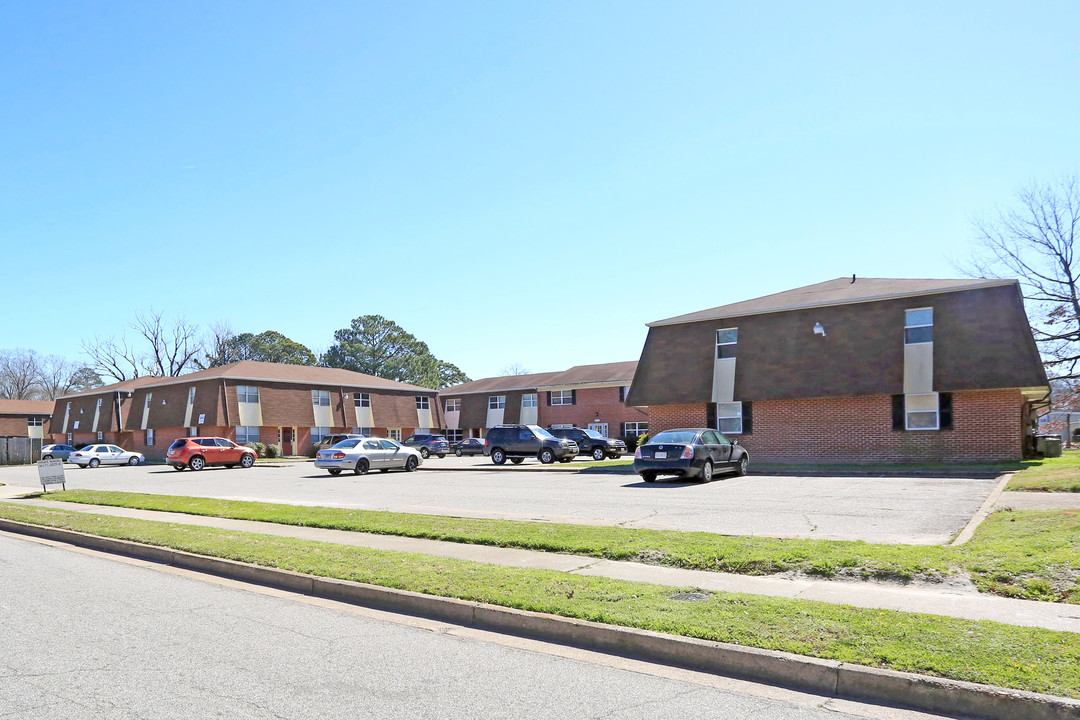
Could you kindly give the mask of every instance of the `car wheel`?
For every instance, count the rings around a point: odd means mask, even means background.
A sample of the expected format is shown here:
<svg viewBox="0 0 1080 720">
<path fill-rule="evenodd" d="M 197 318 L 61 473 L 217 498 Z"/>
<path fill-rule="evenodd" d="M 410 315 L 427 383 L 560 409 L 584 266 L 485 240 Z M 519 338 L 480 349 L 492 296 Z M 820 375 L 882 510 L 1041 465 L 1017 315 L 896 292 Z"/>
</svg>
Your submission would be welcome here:
<svg viewBox="0 0 1080 720">
<path fill-rule="evenodd" d="M 328 469 L 328 473 L 333 476 L 337 476 L 338 475 L 342 472 L 340 468 L 331 468 L 333 469 Z"/>
<path fill-rule="evenodd" d="M 184 470 L 186 466 L 182 464 L 173 464 L 172 467 L 177 471 L 182 471 Z"/>
<path fill-rule="evenodd" d="M 370 465 L 368 458 L 360 458 L 357 462 L 353 470 L 354 474 L 359 475 L 365 474 L 369 471 Z"/>
<path fill-rule="evenodd" d="M 88 463 L 89 467 L 93 468 L 97 468 L 100 464 L 100 461 L 96 458 L 91 458 Z"/>
<path fill-rule="evenodd" d="M 408 472 L 412 472 L 416 470 L 418 466 L 419 462 L 415 456 L 410 456 L 407 460 L 404 469 Z"/>
<path fill-rule="evenodd" d="M 200 456 L 195 456 L 190 460 L 188 464 L 191 469 L 195 471 L 199 471 L 204 469 L 206 463 L 204 458 Z"/>
<path fill-rule="evenodd" d="M 653 483 L 656 481 L 657 475 L 655 472 L 641 472 L 640 475 L 643 481 L 647 483 Z"/>
<path fill-rule="evenodd" d="M 515 457 L 510 459 L 513 464 L 518 465 L 516 464 L 520 464 L 523 462 L 524 458 L 520 457 Z"/>
<path fill-rule="evenodd" d="M 711 460 L 706 460 L 702 468 L 699 478 L 702 482 L 711 482 L 713 478 L 713 466 Z"/>
<path fill-rule="evenodd" d="M 495 464 L 500 465 L 504 464 L 506 460 L 506 456 L 504 451 L 500 448 L 492 449 L 491 456 L 492 462 Z"/>
<path fill-rule="evenodd" d="M 455 456 L 458 457 L 462 457 L 463 455 L 462 451 L 459 449 L 455 451 Z"/>
<path fill-rule="evenodd" d="M 421 447 L 420 450 L 421 457 L 424 459 L 428 458 L 430 454 L 428 449 L 425 447 Z"/>
<path fill-rule="evenodd" d="M 247 469 L 252 467 L 255 461 L 255 455 L 248 453 L 246 453 L 241 456 L 240 464 L 242 468 Z"/>
<path fill-rule="evenodd" d="M 446 457 L 446 453 L 441 453 L 436 456 L 440 459 L 442 459 Z"/>
<path fill-rule="evenodd" d="M 540 463 L 547 464 L 552 464 L 555 459 L 553 451 L 547 448 L 540 450 L 539 457 Z"/>
<path fill-rule="evenodd" d="M 593 460 L 598 461 L 602 461 L 605 457 L 605 453 L 604 449 L 600 447 L 595 447 L 591 453 Z"/>
<path fill-rule="evenodd" d="M 52 459 L 53 457 L 50 453 L 49 455 L 45 455 L 41 458 L 44 460 L 48 459 Z"/>
<path fill-rule="evenodd" d="M 748 457 L 745 453 L 737 464 L 736 473 L 740 476 L 745 476 L 748 471 Z"/>
<path fill-rule="evenodd" d="M 136 457 L 132 456 L 129 460 L 127 464 L 130 466 L 136 466 L 140 463 L 138 457 Z"/>
</svg>

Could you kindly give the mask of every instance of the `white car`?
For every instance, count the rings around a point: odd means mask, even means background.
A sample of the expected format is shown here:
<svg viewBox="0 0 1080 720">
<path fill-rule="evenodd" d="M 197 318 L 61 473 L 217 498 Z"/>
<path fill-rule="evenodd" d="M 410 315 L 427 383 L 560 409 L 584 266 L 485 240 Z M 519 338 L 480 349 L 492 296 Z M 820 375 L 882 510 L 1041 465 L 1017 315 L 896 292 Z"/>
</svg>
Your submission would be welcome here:
<svg viewBox="0 0 1080 720">
<path fill-rule="evenodd" d="M 126 451 L 114 445 L 102 444 L 91 444 L 68 455 L 68 462 L 74 463 L 83 468 L 89 467 L 94 468 L 104 464 L 125 465 L 137 465 L 145 461 L 145 456 L 139 453 Z"/>
<path fill-rule="evenodd" d="M 410 447 L 406 447 L 395 441 L 383 438 L 355 438 L 344 440 L 329 448 L 317 451 L 314 463 L 316 468 L 325 469 L 332 475 L 338 475 L 344 470 L 350 470 L 355 474 L 360 475 L 376 469 L 383 473 L 396 468 L 410 472 L 415 471 L 423 461 L 420 452 Z"/>
</svg>

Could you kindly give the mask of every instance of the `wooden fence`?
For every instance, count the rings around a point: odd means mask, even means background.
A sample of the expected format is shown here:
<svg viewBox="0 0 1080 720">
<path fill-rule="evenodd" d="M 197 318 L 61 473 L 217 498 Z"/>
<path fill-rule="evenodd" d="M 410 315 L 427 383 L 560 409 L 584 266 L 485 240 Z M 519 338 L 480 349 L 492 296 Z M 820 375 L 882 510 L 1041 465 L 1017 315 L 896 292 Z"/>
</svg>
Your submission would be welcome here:
<svg viewBox="0 0 1080 720">
<path fill-rule="evenodd" d="M 29 464 L 35 461 L 40 453 L 40 440 L 36 441 L 25 437 L 0 437 L 0 465 L 8 465 Z"/>
</svg>

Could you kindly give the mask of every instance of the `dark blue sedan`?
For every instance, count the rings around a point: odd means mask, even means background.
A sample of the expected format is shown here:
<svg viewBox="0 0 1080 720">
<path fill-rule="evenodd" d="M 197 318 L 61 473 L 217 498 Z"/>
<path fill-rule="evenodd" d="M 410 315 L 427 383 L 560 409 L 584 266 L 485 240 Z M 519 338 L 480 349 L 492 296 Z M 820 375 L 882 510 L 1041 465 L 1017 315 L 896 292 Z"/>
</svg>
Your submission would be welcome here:
<svg viewBox="0 0 1080 720">
<path fill-rule="evenodd" d="M 707 482 L 711 481 L 716 472 L 731 471 L 739 475 L 747 474 L 749 460 L 747 451 L 736 442 L 730 440 L 719 431 L 705 428 L 690 429 L 673 429 L 660 432 L 635 451 L 634 469 L 645 482 L 654 482 L 659 475 L 671 475 Z"/>
</svg>

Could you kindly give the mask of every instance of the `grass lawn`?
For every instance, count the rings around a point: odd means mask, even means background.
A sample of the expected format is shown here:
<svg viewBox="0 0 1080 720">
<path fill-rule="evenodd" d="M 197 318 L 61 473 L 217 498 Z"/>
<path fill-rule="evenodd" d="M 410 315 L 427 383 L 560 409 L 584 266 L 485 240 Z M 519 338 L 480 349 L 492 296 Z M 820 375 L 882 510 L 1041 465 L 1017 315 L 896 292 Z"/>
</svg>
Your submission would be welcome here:
<svg viewBox="0 0 1080 720">
<path fill-rule="evenodd" d="M 1011 478 L 1005 490 L 1011 491 L 1080 492 L 1080 450 L 1065 450 L 1060 457 L 1029 461 L 1024 462 L 1026 467 Z"/>
<path fill-rule="evenodd" d="M 1010 597 L 1080 604 L 1080 511 L 1002 511 L 991 514 L 966 545 L 955 547 L 871 544 L 863 542 L 771 538 L 490 519 L 465 518 L 174 496 L 83 490 L 48 492 L 48 499 L 373 533 L 536 550 L 651 563 L 691 569 L 759 575 L 792 572 L 825 577 L 938 580 L 954 573 L 967 573 L 982 591 Z"/>
<path fill-rule="evenodd" d="M 51 510 L 0 503 L 0 516 L 19 521 L 64 528 L 300 572 L 631 627 L 874 666 L 1071 697 L 1080 697 L 1080 635 L 913 613 L 862 609 L 824 603 L 729 593 L 701 593 L 702 600 L 688 601 L 673 597 L 689 590 L 576 575 L 552 571 L 501 567 L 478 563 L 166 523 Z"/>
</svg>

